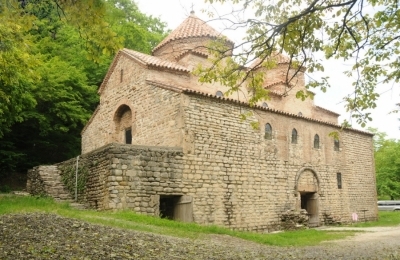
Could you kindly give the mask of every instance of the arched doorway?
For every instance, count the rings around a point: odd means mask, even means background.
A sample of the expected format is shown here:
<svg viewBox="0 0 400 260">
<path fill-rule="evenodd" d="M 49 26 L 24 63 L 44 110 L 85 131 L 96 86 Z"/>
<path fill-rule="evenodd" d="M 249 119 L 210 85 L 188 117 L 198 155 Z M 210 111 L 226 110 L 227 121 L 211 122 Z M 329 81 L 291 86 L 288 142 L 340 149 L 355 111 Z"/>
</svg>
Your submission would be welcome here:
<svg viewBox="0 0 400 260">
<path fill-rule="evenodd" d="M 113 140 L 115 142 L 129 144 L 133 143 L 132 142 L 132 112 L 131 108 L 127 105 L 123 104 L 124 105 L 119 106 L 114 115 L 113 122 L 114 120 L 115 130 Z"/>
<path fill-rule="evenodd" d="M 296 175 L 296 179 L 295 190 L 297 194 L 300 199 L 298 207 L 306 210 L 309 216 L 309 227 L 319 226 L 319 193 L 318 195 L 319 189 L 319 177 L 313 169 L 305 167 L 305 168 L 300 169 Z"/>
</svg>

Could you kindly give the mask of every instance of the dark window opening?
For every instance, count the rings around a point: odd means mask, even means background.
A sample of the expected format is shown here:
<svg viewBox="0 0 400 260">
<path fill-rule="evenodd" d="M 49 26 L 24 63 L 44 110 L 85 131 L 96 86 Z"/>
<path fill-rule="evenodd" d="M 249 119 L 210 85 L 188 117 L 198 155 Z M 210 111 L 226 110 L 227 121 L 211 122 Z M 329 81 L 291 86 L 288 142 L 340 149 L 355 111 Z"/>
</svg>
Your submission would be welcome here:
<svg viewBox="0 0 400 260">
<path fill-rule="evenodd" d="M 173 220 L 174 219 L 174 215 L 175 209 L 179 200 L 180 196 L 170 196 L 166 195 L 164 196 L 160 196 L 160 202 L 159 207 L 160 217 Z"/>
<path fill-rule="evenodd" d="M 223 97 L 223 93 L 221 91 L 217 91 L 216 94 L 217 97 Z"/>
<path fill-rule="evenodd" d="M 342 177 L 341 173 L 337 173 L 337 181 L 338 189 L 342 189 Z"/>
<path fill-rule="evenodd" d="M 293 144 L 297 144 L 297 138 L 298 136 L 297 131 L 298 130 L 294 129 L 292 131 L 292 138 L 291 143 Z"/>
<path fill-rule="evenodd" d="M 272 139 L 272 128 L 270 124 L 268 122 L 265 126 L 265 139 L 270 140 Z"/>
<path fill-rule="evenodd" d="M 334 141 L 334 149 L 335 151 L 339 151 L 340 145 L 339 141 L 340 140 L 336 139 Z"/>
<path fill-rule="evenodd" d="M 314 148 L 318 149 L 320 146 L 319 138 L 318 134 L 315 134 L 314 139 Z"/>
<path fill-rule="evenodd" d="M 123 72 L 124 72 L 122 68 L 120 71 L 120 82 L 123 82 Z"/>
<path fill-rule="evenodd" d="M 129 129 L 125 129 L 125 143 L 128 144 L 132 144 L 132 132 L 131 128 L 127 128 Z"/>
</svg>

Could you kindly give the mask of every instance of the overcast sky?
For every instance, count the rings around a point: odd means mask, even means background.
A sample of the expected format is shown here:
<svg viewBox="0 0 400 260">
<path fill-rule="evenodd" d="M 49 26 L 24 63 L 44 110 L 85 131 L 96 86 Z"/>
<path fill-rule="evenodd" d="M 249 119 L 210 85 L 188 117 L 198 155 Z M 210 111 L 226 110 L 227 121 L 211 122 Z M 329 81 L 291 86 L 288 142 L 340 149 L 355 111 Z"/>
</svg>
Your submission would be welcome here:
<svg viewBox="0 0 400 260">
<path fill-rule="evenodd" d="M 227 5 L 210 6 L 209 4 L 205 4 L 203 0 L 135 0 L 142 12 L 159 18 L 163 21 L 167 23 L 169 29 L 175 29 L 190 13 L 192 6 L 197 16 L 205 21 L 212 19 L 202 11 L 207 10 L 217 12 L 221 15 L 228 13 L 235 7 Z M 345 112 L 344 105 L 342 101 L 344 96 L 352 92 L 351 85 L 352 80 L 345 76 L 342 72 L 349 69 L 351 65 L 340 61 L 324 61 L 325 68 L 325 72 L 324 76 L 329 76 L 332 87 L 325 93 L 320 93 L 320 91 L 316 91 L 315 104 L 336 112 L 342 115 L 339 119 L 341 123 L 344 119 L 351 121 L 349 114 Z M 400 118 L 400 114 L 389 114 L 392 110 L 396 109 L 395 103 L 400 103 L 400 87 L 398 84 L 394 86 L 383 85 L 379 86 L 379 92 L 381 97 L 377 104 L 378 108 L 372 111 L 373 121 L 367 125 L 378 129 L 379 131 L 387 133 L 389 138 L 400 139 L 400 121 L 397 119 Z M 227 25 L 221 22 L 214 21 L 209 24 L 216 29 L 223 32 L 229 38 L 238 44 L 244 35 L 242 31 L 223 30 Z M 354 128 L 366 130 L 356 125 L 353 119 L 352 124 Z"/>
</svg>

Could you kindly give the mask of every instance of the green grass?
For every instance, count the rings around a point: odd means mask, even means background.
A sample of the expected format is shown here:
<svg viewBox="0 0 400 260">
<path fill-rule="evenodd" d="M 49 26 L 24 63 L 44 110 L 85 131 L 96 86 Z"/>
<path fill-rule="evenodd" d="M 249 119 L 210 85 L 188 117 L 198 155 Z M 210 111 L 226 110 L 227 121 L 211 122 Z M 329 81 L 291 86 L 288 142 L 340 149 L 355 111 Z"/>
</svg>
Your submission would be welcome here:
<svg viewBox="0 0 400 260">
<path fill-rule="evenodd" d="M 88 210 L 82 211 L 71 208 L 67 203 L 55 203 L 51 198 L 26 197 L 11 195 L 0 195 L 0 214 L 37 212 L 54 213 L 65 217 L 79 219 L 87 222 L 125 229 L 143 231 L 161 234 L 195 239 L 204 237 L 210 234 L 222 234 L 232 236 L 267 245 L 284 246 L 299 246 L 316 245 L 323 241 L 335 240 L 344 238 L 355 234 L 355 231 L 345 231 L 337 232 L 317 230 L 312 229 L 271 234 L 264 234 L 248 232 L 233 231 L 229 229 L 217 226 L 204 226 L 193 223 L 185 223 L 152 217 L 139 214 L 127 210 L 114 212 L 110 211 L 100 211 Z M 387 217 L 383 217 L 379 219 L 381 222 Z"/>
<path fill-rule="evenodd" d="M 400 212 L 396 211 L 379 211 L 379 217 L 378 221 L 364 222 L 360 222 L 356 224 L 351 225 L 353 226 L 358 227 L 370 227 L 381 226 L 383 227 L 400 225 Z"/>
</svg>

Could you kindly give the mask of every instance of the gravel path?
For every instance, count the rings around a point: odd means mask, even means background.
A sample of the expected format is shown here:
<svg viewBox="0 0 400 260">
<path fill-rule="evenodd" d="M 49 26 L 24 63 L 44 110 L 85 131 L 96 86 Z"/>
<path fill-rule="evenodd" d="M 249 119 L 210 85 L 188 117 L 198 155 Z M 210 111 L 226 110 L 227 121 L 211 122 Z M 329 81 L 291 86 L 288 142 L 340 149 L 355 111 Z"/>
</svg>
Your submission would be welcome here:
<svg viewBox="0 0 400 260">
<path fill-rule="evenodd" d="M 362 233 L 351 238 L 322 244 L 318 246 L 306 247 L 274 247 L 261 245 L 228 236 L 214 235 L 207 236 L 203 239 L 192 240 L 113 228 L 92 224 L 51 214 L 33 213 L 29 214 L 6 215 L 0 216 L 0 259 L 142 259 L 270 259 L 400 259 L 400 227 L 390 228 L 381 228 Z"/>
</svg>

